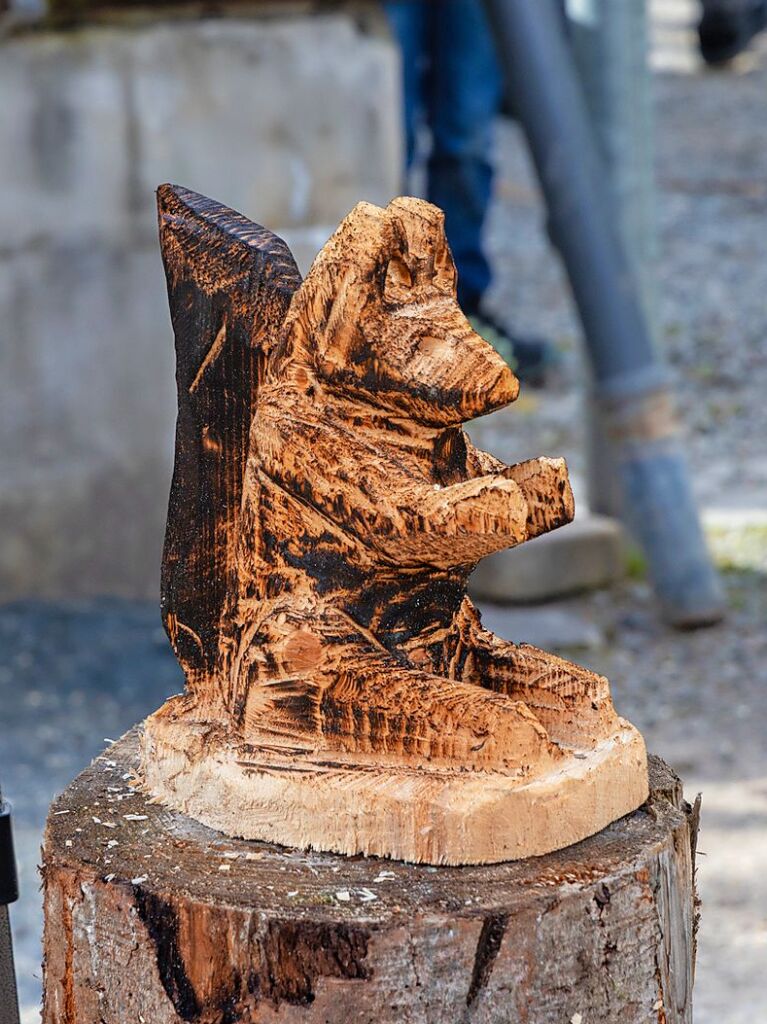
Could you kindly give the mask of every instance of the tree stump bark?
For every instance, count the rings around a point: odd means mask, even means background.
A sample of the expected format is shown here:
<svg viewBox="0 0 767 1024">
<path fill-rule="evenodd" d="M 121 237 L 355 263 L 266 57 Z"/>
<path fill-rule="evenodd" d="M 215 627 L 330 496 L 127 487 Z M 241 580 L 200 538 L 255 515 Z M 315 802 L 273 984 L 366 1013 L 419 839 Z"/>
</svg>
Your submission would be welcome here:
<svg viewBox="0 0 767 1024">
<path fill-rule="evenodd" d="M 130 784 L 138 764 L 138 733 L 134 731 L 106 750 L 52 806 L 44 845 L 45 927 L 44 1024 L 299 1024 L 412 1024 L 596 1022 L 690 1022 L 695 946 L 694 864 L 697 815 L 683 799 L 680 781 L 662 761 L 651 758 L 649 801 L 638 810 L 585 841 L 543 857 L 495 865 L 438 868 L 373 858 L 348 858 L 229 838 L 152 802 Z"/>
</svg>

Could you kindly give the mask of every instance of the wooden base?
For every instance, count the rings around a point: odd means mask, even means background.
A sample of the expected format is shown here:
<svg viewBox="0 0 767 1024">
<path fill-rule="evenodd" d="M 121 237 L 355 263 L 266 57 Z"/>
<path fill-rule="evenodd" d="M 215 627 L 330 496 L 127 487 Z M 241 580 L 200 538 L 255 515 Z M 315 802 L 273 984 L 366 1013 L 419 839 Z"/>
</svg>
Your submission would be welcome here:
<svg viewBox="0 0 767 1024">
<path fill-rule="evenodd" d="M 142 781 L 149 793 L 164 804 L 228 835 L 353 855 L 386 856 L 415 863 L 460 865 L 494 863 L 540 855 L 582 840 L 641 805 L 649 794 L 644 740 L 634 727 L 620 719 L 618 731 L 592 749 L 573 750 L 557 769 L 531 777 L 491 771 L 472 772 L 427 764 L 409 765 L 370 755 L 321 754 L 311 750 L 285 753 L 274 747 L 239 747 L 220 730 L 186 717 L 169 715 L 167 707 L 145 721 L 142 742 Z"/>
<path fill-rule="evenodd" d="M 694 815 L 682 799 L 680 782 L 658 759 L 651 759 L 649 803 L 586 841 L 544 857 L 492 866 L 438 868 L 293 850 L 273 845 L 227 838 L 178 813 L 149 802 L 129 781 L 138 768 L 138 735 L 133 732 L 105 751 L 54 804 L 48 821 L 44 850 L 45 916 L 45 992 L 43 1024 L 397 1024 L 547 1024 L 555 1021 L 690 1024 L 694 955 Z"/>
</svg>

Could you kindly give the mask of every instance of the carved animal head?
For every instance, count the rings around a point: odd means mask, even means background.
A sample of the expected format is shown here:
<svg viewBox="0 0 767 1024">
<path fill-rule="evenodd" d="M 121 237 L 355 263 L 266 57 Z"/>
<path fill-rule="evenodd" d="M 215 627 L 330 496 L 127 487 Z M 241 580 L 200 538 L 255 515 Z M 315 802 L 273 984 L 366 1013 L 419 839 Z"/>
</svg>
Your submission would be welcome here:
<svg viewBox="0 0 767 1024">
<path fill-rule="evenodd" d="M 455 425 L 503 406 L 516 399 L 519 385 L 513 373 L 487 342 L 474 332 L 456 302 L 456 271 L 444 232 L 444 216 L 438 208 L 419 200 L 399 197 L 383 209 L 364 202 L 357 205 L 322 250 L 291 303 L 280 348 L 275 354 L 272 373 L 277 377 L 300 364 L 328 389 L 434 428 Z"/>
</svg>

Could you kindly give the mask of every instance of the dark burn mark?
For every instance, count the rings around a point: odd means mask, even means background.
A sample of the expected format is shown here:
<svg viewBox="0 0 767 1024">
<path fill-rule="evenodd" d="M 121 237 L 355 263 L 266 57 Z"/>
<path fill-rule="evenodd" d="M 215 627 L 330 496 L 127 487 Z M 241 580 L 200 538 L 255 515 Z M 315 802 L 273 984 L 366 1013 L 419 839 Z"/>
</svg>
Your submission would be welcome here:
<svg viewBox="0 0 767 1024">
<path fill-rule="evenodd" d="M 217 1008 L 217 1012 L 220 1012 L 220 1024 L 237 1024 L 242 1019 L 240 1011 L 240 998 L 243 986 L 241 972 L 234 970 L 232 976 L 232 987 L 231 991 Z"/>
<path fill-rule="evenodd" d="M 465 592 L 463 579 L 456 577 L 432 578 L 421 587 L 391 595 L 389 601 L 381 604 L 382 611 L 377 627 L 382 642 L 396 646 L 406 642 L 419 635 L 428 627 L 437 624 L 446 625 L 451 622 L 463 599 Z"/>
<path fill-rule="evenodd" d="M 468 396 L 462 388 L 423 383 L 404 378 L 398 379 L 376 368 L 371 360 L 367 366 L 360 367 L 360 373 L 350 369 L 335 369 L 332 380 L 326 380 L 333 391 L 343 394 L 362 395 L 372 407 L 400 411 L 403 397 L 408 401 L 409 414 L 414 420 L 442 427 L 444 420 L 444 410 L 462 410 Z M 466 418 L 474 418 L 467 413 Z"/>
<path fill-rule="evenodd" d="M 369 578 L 356 590 L 350 586 L 343 598 L 343 610 L 365 629 L 373 631 L 381 643 L 394 654 L 401 644 L 421 634 L 425 628 L 449 624 L 460 605 L 465 593 L 465 574 L 459 569 L 438 577 L 433 568 L 426 565 L 421 571 L 409 573 L 405 580 L 403 593 L 403 577 L 381 579 Z"/>
<path fill-rule="evenodd" d="M 601 914 L 604 909 L 611 902 L 611 894 L 609 888 L 605 883 L 601 883 L 597 888 L 594 896 L 594 900 L 598 908 L 601 918 Z"/>
<path fill-rule="evenodd" d="M 433 459 L 434 480 L 443 486 L 451 485 L 467 478 L 467 453 L 466 436 L 461 428 L 448 428 L 438 434 L 434 442 Z"/>
<path fill-rule="evenodd" d="M 221 1024 L 232 1024 L 251 1019 L 250 1011 L 263 1000 L 270 1000 L 276 1009 L 282 1002 L 295 1005 L 309 1005 L 314 1001 L 316 981 L 322 977 L 367 981 L 372 972 L 367 963 L 369 933 L 364 929 L 335 924 L 283 921 L 271 921 L 254 952 L 253 962 L 245 977 L 236 969 L 202 1004 L 186 972 L 179 948 L 179 924 L 177 911 L 170 903 L 138 886 L 133 886 L 133 892 L 138 913 L 155 948 L 158 971 L 163 987 L 179 1018 L 188 1024 L 207 1021 L 212 1008 Z"/>
<path fill-rule="evenodd" d="M 232 706 L 232 713 L 234 721 L 240 726 L 244 721 L 247 703 L 246 694 L 242 694 L 237 697 Z"/>
<path fill-rule="evenodd" d="M 394 713 L 382 714 L 374 709 L 365 708 L 336 701 L 331 691 L 326 691 L 322 696 L 319 711 L 322 722 L 322 730 L 325 735 L 340 736 L 354 736 L 367 735 L 372 737 L 386 735 L 390 738 L 397 737 L 406 746 L 405 732 L 408 723 L 404 716 Z M 372 680 L 369 674 L 354 673 L 350 681 L 346 673 L 340 672 L 338 678 L 339 687 L 344 690 L 348 685 L 369 686 Z"/>
<path fill-rule="evenodd" d="M 277 332 L 301 278 L 289 249 L 281 239 L 232 210 L 179 186 L 163 185 L 158 191 L 162 251 L 167 277 L 170 309 L 176 343 L 178 396 L 177 442 L 161 583 L 163 618 L 178 659 L 187 672 L 212 673 L 218 653 L 219 625 L 229 590 L 226 574 L 217 570 L 229 561 L 237 541 L 251 415 L 264 366 L 263 346 L 270 338 L 254 336 L 254 324 L 267 324 L 270 337 Z M 224 323 L 227 331 L 220 347 L 211 349 Z"/>
<path fill-rule="evenodd" d="M 285 575 L 273 570 L 267 578 L 265 588 L 265 595 L 267 599 L 276 597 L 292 591 L 293 587 L 289 579 Z"/>
<path fill-rule="evenodd" d="M 232 995 L 225 1002 L 221 1009 L 221 1016 L 220 1018 L 221 1024 L 237 1024 L 242 1018 L 237 1006 L 237 1000 L 236 996 Z"/>
<path fill-rule="evenodd" d="M 359 592 L 353 592 L 344 601 L 344 609 L 353 621 L 360 624 L 364 629 L 370 628 L 379 615 L 382 608 L 386 607 L 401 591 L 401 582 L 396 580 L 377 583 L 370 580 Z M 385 638 L 380 638 L 383 643 Z"/>
<path fill-rule="evenodd" d="M 260 533 L 260 537 L 262 548 L 262 554 L 265 559 L 269 559 L 278 548 L 279 543 L 274 533 L 261 523 Z"/>
<path fill-rule="evenodd" d="M 170 903 L 138 886 L 133 886 L 135 903 L 141 920 L 145 926 L 156 951 L 156 960 L 159 976 L 165 991 L 180 1018 L 187 1023 L 195 1021 L 200 1017 L 201 1007 L 193 987 L 187 975 L 178 944 L 179 923 L 176 911 Z"/>
<path fill-rule="evenodd" d="M 315 982 L 321 977 L 366 980 L 371 976 L 371 970 L 365 962 L 368 952 L 369 933 L 365 930 L 338 924 L 324 924 L 304 922 L 277 921 L 270 923 L 261 943 L 261 969 L 258 979 L 251 980 L 254 989 L 265 999 L 270 999 L 276 1008 L 282 1001 L 295 1005 L 309 1005 L 315 1000 Z"/>
<path fill-rule="evenodd" d="M 321 596 L 331 591 L 342 590 L 352 590 L 362 585 L 365 581 L 365 573 L 351 565 L 342 551 L 330 544 L 338 544 L 331 534 L 325 534 L 315 541 L 307 542 L 309 538 L 301 538 L 305 541 L 299 554 L 293 551 L 291 540 L 280 543 L 280 553 L 285 563 L 295 569 L 304 571 L 316 581 L 317 593 Z M 323 543 L 329 546 L 320 547 Z"/>
<path fill-rule="evenodd" d="M 471 1005 L 488 982 L 507 927 L 509 914 L 490 915 L 484 920 L 477 945 L 471 982 L 466 999 L 467 1006 Z"/>
<path fill-rule="evenodd" d="M 311 693 L 303 692 L 280 696 L 277 700 L 281 713 L 294 722 L 301 725 L 305 729 L 312 730 L 316 728 L 317 708 L 317 701 Z"/>
</svg>

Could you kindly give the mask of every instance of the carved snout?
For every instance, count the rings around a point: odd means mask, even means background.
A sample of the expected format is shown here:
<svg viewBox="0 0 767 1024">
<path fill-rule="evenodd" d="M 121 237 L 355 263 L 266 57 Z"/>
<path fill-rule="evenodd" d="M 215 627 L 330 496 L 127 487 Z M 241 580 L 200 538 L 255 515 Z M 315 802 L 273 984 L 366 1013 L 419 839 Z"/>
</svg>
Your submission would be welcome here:
<svg viewBox="0 0 767 1024">
<path fill-rule="evenodd" d="M 436 300 L 411 307 L 403 307 L 392 316 L 382 332 L 382 355 L 378 358 L 379 387 L 394 390 L 400 403 L 406 395 L 411 416 L 427 424 L 438 426 L 453 426 L 504 407 L 516 399 L 519 392 L 519 382 L 513 372 L 492 346 L 473 330 L 455 301 L 443 296 Z"/>
<path fill-rule="evenodd" d="M 472 387 L 470 383 L 478 377 L 487 379 L 487 370 L 482 365 L 482 374 L 468 372 L 467 377 L 468 386 L 464 386 L 453 405 L 454 414 L 452 418 L 443 415 L 443 422 L 462 423 L 505 407 L 517 398 L 519 391 L 519 382 L 511 370 L 499 357 L 498 361 L 499 365 L 496 378 L 487 383 L 483 379 L 481 387 Z"/>
</svg>

